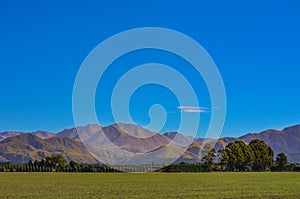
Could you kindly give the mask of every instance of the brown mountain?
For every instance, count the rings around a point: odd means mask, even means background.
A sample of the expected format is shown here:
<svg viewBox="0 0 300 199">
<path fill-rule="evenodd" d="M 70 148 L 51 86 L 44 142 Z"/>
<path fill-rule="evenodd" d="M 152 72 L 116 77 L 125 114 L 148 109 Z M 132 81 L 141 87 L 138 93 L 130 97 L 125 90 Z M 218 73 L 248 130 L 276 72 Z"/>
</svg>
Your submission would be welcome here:
<svg viewBox="0 0 300 199">
<path fill-rule="evenodd" d="M 276 130 L 272 129 L 268 130 L 258 133 L 251 133 L 237 138 L 227 137 L 221 138 L 217 140 L 215 139 L 208 139 L 208 142 L 212 144 L 217 151 L 224 148 L 227 144 L 236 140 L 242 140 L 246 142 L 246 143 L 250 143 L 252 140 L 257 139 L 264 141 L 268 145 L 274 150 L 275 155 L 281 152 L 286 154 L 290 163 L 300 163 L 300 125 L 296 125 L 292 126 L 286 128 L 282 130 Z M 195 141 L 201 143 L 205 139 L 201 138 L 196 138 Z M 200 144 L 197 150 L 200 150 Z"/>
<path fill-rule="evenodd" d="M 93 139 L 88 140 L 83 143 L 88 143 L 91 145 L 104 146 L 103 142 L 103 138 L 98 136 L 99 132 L 104 132 L 104 134 L 109 140 L 111 142 L 115 145 L 125 150 L 133 152 L 140 152 L 142 153 L 153 150 L 169 143 L 170 139 L 167 137 L 158 133 L 153 132 L 141 127 L 137 125 L 129 124 L 124 124 L 118 123 L 120 124 L 115 124 L 104 127 L 100 127 L 98 124 L 93 124 L 85 126 L 81 126 L 76 128 L 66 129 L 56 134 L 56 136 L 61 137 L 67 137 L 76 140 L 80 141 L 80 136 L 81 136 L 82 140 L 86 134 Z M 78 135 L 78 129 L 81 133 L 82 131 L 81 135 Z"/>
<path fill-rule="evenodd" d="M 52 134 L 48 132 L 40 131 L 32 133 L 22 133 L 8 134 L 13 137 L 8 137 L 0 142 L 0 162 L 5 162 L 9 161 L 15 163 L 22 163 L 27 162 L 30 160 L 39 160 L 48 156 L 61 154 L 68 160 L 74 160 L 78 162 L 95 162 L 95 160 L 86 149 L 84 145 L 80 141 L 80 136 L 83 140 L 86 136 L 89 140 L 84 144 L 92 144 L 92 146 L 96 146 L 105 147 L 105 143 L 103 140 L 103 134 L 99 133 L 101 129 L 104 134 L 114 145 L 119 147 L 124 150 L 131 152 L 143 153 L 148 152 L 163 146 L 169 143 L 170 139 L 163 135 L 148 130 L 136 125 L 124 124 L 116 124 L 100 128 L 100 125 L 90 124 L 92 125 L 83 126 L 64 130 L 56 134 Z M 115 158 L 116 162 L 121 162 L 117 159 L 119 155 L 113 155 L 108 158 Z M 97 148 L 97 152 L 102 152 L 101 149 Z M 83 133 L 78 136 L 78 130 Z M 89 133 L 87 137 L 85 133 Z M 125 159 L 124 161 L 130 161 Z"/>
<path fill-rule="evenodd" d="M 42 139 L 46 139 L 56 136 L 56 134 L 46 131 L 42 131 L 40 130 L 33 133 L 33 134 L 37 136 Z"/>
<path fill-rule="evenodd" d="M 30 133 L 35 135 L 41 138 L 42 139 L 47 139 L 52 137 L 56 135 L 56 134 L 46 131 L 38 130 L 40 131 L 32 132 L 23 132 L 9 131 L 1 133 L 0 134 L 0 141 L 10 137 L 12 137 L 23 134 Z"/>
<path fill-rule="evenodd" d="M 167 137 L 158 133 L 150 131 L 146 129 L 136 125 L 126 124 L 120 124 L 120 123 L 100 128 L 100 126 L 94 125 L 91 131 L 90 126 L 80 127 L 76 129 L 80 132 L 80 136 L 83 142 L 88 148 L 90 152 L 104 163 L 113 164 L 139 164 L 143 162 L 151 163 L 154 160 L 159 160 L 162 162 L 166 162 L 170 160 L 170 157 L 165 155 L 161 156 L 162 151 L 156 151 L 155 150 L 168 144 L 171 140 Z M 155 152 L 149 153 L 154 150 Z"/>
<path fill-rule="evenodd" d="M 181 141 L 179 142 L 183 145 L 188 145 L 192 143 L 193 142 L 197 142 L 194 138 L 190 136 L 186 136 L 182 134 L 175 132 L 167 132 L 163 134 L 165 136 L 172 140 L 176 137 L 175 136 L 179 138 L 177 139 Z"/>
<path fill-rule="evenodd" d="M 260 133 L 248 134 L 238 138 L 248 143 L 253 139 L 257 139 L 262 140 L 274 150 L 275 154 L 277 154 L 281 152 L 285 153 L 288 157 L 289 162 L 300 162 L 300 125 L 296 125 L 294 126 L 288 127 L 280 131 L 271 129 Z"/>
<path fill-rule="evenodd" d="M 9 131 L 4 132 L 0 133 L 0 141 L 6 139 L 6 138 L 16 136 L 22 134 L 21 132 Z"/>
<path fill-rule="evenodd" d="M 79 136 L 77 132 L 77 129 L 76 128 L 72 128 L 70 129 L 64 129 L 64 130 L 57 133 L 56 136 L 61 137 L 67 137 L 78 141 L 80 140 Z"/>
<path fill-rule="evenodd" d="M 276 130 L 272 129 L 264 131 L 260 133 L 251 133 L 237 138 L 227 137 L 218 139 L 208 139 L 208 142 L 212 144 L 217 151 L 224 148 L 228 144 L 236 140 L 242 140 L 248 143 L 255 139 L 258 139 L 263 141 L 268 145 L 274 150 L 275 155 L 281 152 L 286 154 L 290 163 L 300 163 L 300 125 L 296 125 L 292 126 L 286 128 L 282 130 Z M 201 143 L 205 140 L 202 138 L 195 138 L 195 142 L 199 144 L 194 144 L 187 150 L 195 154 L 199 154 Z M 192 162 L 182 156 L 179 161 L 184 160 L 187 162 Z"/>
<path fill-rule="evenodd" d="M 155 133 L 143 128 L 139 126 L 128 124 L 122 124 L 119 126 L 120 124 L 114 124 L 116 125 L 111 125 L 103 128 L 103 130 L 105 134 L 109 139 L 109 140 L 117 146 L 128 151 L 135 152 L 143 153 L 151 151 L 163 146 L 169 143 L 170 139 L 167 137 L 158 133 Z"/>
<path fill-rule="evenodd" d="M 8 138 L 4 140 L 0 141 L 0 162 L 24 163 L 26 163 L 30 160 L 39 160 L 48 156 L 59 155 L 63 155 L 68 161 L 73 160 L 78 162 L 91 163 L 96 161 L 85 148 L 82 143 L 76 141 L 70 138 L 54 137 L 47 139 L 42 139 L 35 135 L 30 133 L 23 134 Z"/>
<path fill-rule="evenodd" d="M 149 159 L 153 159 L 157 158 L 162 161 L 167 161 L 173 158 L 178 154 L 182 153 L 181 144 L 193 142 L 186 152 L 177 161 L 194 162 L 198 162 L 199 158 L 200 148 L 204 140 L 203 138 L 198 138 L 194 139 L 175 132 L 170 132 L 163 134 L 159 134 L 148 130 L 136 125 L 130 124 L 116 124 L 105 127 L 101 127 L 95 123 L 90 125 L 84 126 L 64 130 L 56 134 L 44 131 L 39 131 L 31 133 L 9 132 L 0 133 L 0 138 L 5 139 L 0 142 L 0 161 L 22 162 L 26 162 L 30 159 L 41 159 L 48 155 L 63 154 L 68 160 L 72 159 L 79 162 L 92 162 L 96 160 L 89 154 L 84 146 L 80 141 L 80 137 L 89 148 L 93 150 L 94 154 L 109 153 L 109 145 L 107 145 L 108 140 L 116 146 L 128 152 L 143 153 L 149 153 Z M 227 144 L 237 139 L 242 140 L 248 143 L 254 139 L 259 139 L 265 141 L 268 145 L 272 147 L 276 154 L 282 152 L 287 154 L 289 162 L 300 162 L 300 125 L 295 125 L 284 129 L 280 131 L 276 130 L 269 130 L 259 133 L 249 134 L 236 138 L 227 137 L 218 139 L 206 139 L 214 146 L 217 151 L 224 148 Z M 175 136 L 180 143 L 177 145 L 166 146 Z M 113 153 L 105 156 L 119 162 L 118 155 Z M 79 137 L 77 129 L 83 132 Z M 124 158 L 124 162 L 133 162 L 125 158 Z M 105 148 L 104 152 L 101 150 Z"/>
</svg>

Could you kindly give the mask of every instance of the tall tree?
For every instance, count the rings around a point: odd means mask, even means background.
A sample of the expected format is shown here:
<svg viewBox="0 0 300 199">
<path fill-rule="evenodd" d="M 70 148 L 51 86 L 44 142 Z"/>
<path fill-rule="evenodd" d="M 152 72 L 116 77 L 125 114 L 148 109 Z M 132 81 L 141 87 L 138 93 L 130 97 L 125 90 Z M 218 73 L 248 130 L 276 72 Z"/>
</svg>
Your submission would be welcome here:
<svg viewBox="0 0 300 199">
<path fill-rule="evenodd" d="M 69 165 L 72 170 L 73 171 L 77 171 L 80 166 L 79 164 L 72 160 L 72 161 L 69 162 Z"/>
<path fill-rule="evenodd" d="M 229 157 L 226 151 L 227 150 L 220 150 L 218 151 L 220 155 L 220 165 L 222 166 L 222 170 L 225 171 L 229 170 L 228 169 L 228 165 Z"/>
<path fill-rule="evenodd" d="M 274 158 L 274 153 L 272 149 L 262 141 L 255 139 L 257 140 L 252 140 L 249 145 L 252 149 L 254 154 L 253 169 L 256 171 L 263 171 L 270 170 L 273 164 Z"/>
<path fill-rule="evenodd" d="M 240 166 L 239 170 L 242 171 L 251 171 L 252 166 L 254 159 L 254 153 L 251 147 L 245 143 L 246 142 L 240 140 L 236 140 L 235 143 L 240 149 L 243 155 L 243 160 L 240 164 L 239 166 Z"/>
<path fill-rule="evenodd" d="M 204 165 L 205 172 L 206 171 L 212 171 L 214 168 L 214 160 L 217 156 L 216 152 L 214 148 L 213 148 L 206 154 L 207 155 L 203 157 Z"/>
<path fill-rule="evenodd" d="M 58 156 L 46 157 L 46 163 L 51 166 L 55 168 L 57 167 L 64 168 L 66 166 L 67 162 L 65 158 L 61 155 L 56 155 Z"/>
<path fill-rule="evenodd" d="M 275 165 L 276 163 L 276 167 L 279 171 L 283 171 L 288 163 L 288 161 L 286 155 L 283 153 L 279 153 L 276 158 Z"/>
<path fill-rule="evenodd" d="M 241 171 L 243 170 L 242 165 L 244 164 L 245 158 L 242 150 L 239 145 L 235 142 L 231 142 L 233 143 L 229 143 L 226 147 L 225 150 L 227 154 L 229 159 L 228 160 L 228 167 L 229 171 L 237 171 L 235 170 Z"/>
</svg>

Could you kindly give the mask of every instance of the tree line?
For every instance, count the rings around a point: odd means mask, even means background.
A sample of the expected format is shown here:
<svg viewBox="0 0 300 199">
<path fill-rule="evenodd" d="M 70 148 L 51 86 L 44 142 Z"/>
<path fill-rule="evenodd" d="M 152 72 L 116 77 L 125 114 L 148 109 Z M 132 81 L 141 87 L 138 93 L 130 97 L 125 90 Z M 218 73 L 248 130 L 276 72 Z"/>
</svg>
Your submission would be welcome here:
<svg viewBox="0 0 300 199">
<path fill-rule="evenodd" d="M 172 164 L 158 170 L 162 172 L 204 172 L 217 171 L 221 172 L 232 171 L 238 172 L 249 171 L 247 172 L 254 171 L 260 172 L 265 171 L 300 171 L 300 165 L 294 164 L 289 164 L 286 155 L 283 153 L 278 153 L 274 161 L 274 151 L 264 142 L 260 140 L 253 140 L 248 144 L 239 140 L 229 143 L 223 150 L 219 150 L 218 154 L 210 144 L 205 144 L 202 151 L 202 158 L 200 162 L 192 164 L 185 163 L 183 162 L 179 164 Z M 102 164 L 80 164 L 72 160 L 68 162 L 62 155 L 47 157 L 39 161 L 37 160 L 33 161 L 31 160 L 26 164 L 13 164 L 9 162 L 5 163 L 0 163 L 0 172 L 119 172 L 119 170 L 125 170 L 129 172 L 141 172 L 153 170 L 149 165 L 134 166 L 132 165 L 109 166 Z"/>
<path fill-rule="evenodd" d="M 46 158 L 39 161 L 37 160 L 33 161 L 31 160 L 26 164 L 13 164 L 9 162 L 0 164 L 0 172 L 118 172 L 118 170 L 114 169 L 103 164 L 80 164 L 72 160 L 69 163 L 62 155 L 58 155 L 56 156 L 46 157 Z"/>
<path fill-rule="evenodd" d="M 256 139 L 247 144 L 243 141 L 237 140 L 228 144 L 223 150 L 219 150 L 217 154 L 215 150 L 210 144 L 206 144 L 203 148 L 203 157 L 199 163 L 189 164 L 182 162 L 179 164 L 173 164 L 161 169 L 161 171 L 170 172 L 204 172 L 215 171 L 224 172 L 229 171 L 242 172 L 246 171 L 250 172 L 253 171 L 257 172 L 270 171 L 300 171 L 300 165 L 296 164 L 289 164 L 286 155 L 282 153 L 277 154 L 275 161 L 274 158 L 274 151 L 263 141 Z"/>
</svg>

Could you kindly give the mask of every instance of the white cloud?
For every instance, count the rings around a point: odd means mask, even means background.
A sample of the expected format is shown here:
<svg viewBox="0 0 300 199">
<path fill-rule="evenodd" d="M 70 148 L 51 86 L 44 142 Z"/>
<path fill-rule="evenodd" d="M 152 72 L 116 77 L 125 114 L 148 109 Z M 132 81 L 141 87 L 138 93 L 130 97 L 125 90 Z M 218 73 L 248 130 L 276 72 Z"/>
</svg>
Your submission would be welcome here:
<svg viewBox="0 0 300 199">
<path fill-rule="evenodd" d="M 205 107 L 201 107 L 189 106 L 178 106 L 177 108 L 181 110 L 183 112 L 194 113 L 209 112 L 210 109 Z"/>
</svg>

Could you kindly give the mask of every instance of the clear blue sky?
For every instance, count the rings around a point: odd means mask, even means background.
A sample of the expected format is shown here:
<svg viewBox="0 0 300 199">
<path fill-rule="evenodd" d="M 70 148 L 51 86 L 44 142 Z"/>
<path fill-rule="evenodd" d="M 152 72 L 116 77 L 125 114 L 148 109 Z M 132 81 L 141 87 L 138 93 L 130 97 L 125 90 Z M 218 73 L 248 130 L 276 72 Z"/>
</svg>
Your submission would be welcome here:
<svg viewBox="0 0 300 199">
<path fill-rule="evenodd" d="M 113 35 L 127 29 L 150 26 L 165 27 L 185 33 L 199 42 L 209 53 L 217 65 L 223 78 L 227 94 L 227 118 L 222 136 L 236 136 L 251 132 L 258 132 L 265 129 L 272 128 L 280 129 L 286 126 L 300 123 L 300 94 L 299 90 L 300 80 L 300 5 L 299 1 L 288 1 L 175 1 L 126 1 L 110 1 L 110 3 L 101 3 L 97 1 L 85 3 L 78 3 L 74 1 L 1 1 L 0 10 L 0 131 L 12 130 L 33 131 L 40 129 L 56 132 L 64 128 L 73 126 L 72 107 L 72 90 L 76 74 L 82 62 L 89 52 L 100 42 Z M 133 108 L 134 118 L 139 124 L 147 123 L 147 117 L 143 118 L 147 105 L 162 99 L 155 96 L 143 101 L 142 92 L 137 91 L 133 99 L 138 108 Z M 149 57 L 168 64 L 179 64 L 181 60 L 169 57 L 167 53 L 152 51 L 147 56 L 140 52 L 140 62 L 147 61 Z M 159 87 L 144 87 L 144 92 L 157 93 L 163 97 L 161 103 L 176 104 L 176 100 L 169 100 L 171 94 Z M 109 113 L 106 109 L 99 117 L 104 124 L 111 122 Z M 175 116 L 165 130 L 172 130 L 177 120 Z M 97 110 L 106 107 L 102 104 L 97 104 Z M 123 63 L 132 62 L 129 55 Z M 209 101 L 203 99 L 204 106 L 209 106 Z"/>
</svg>

